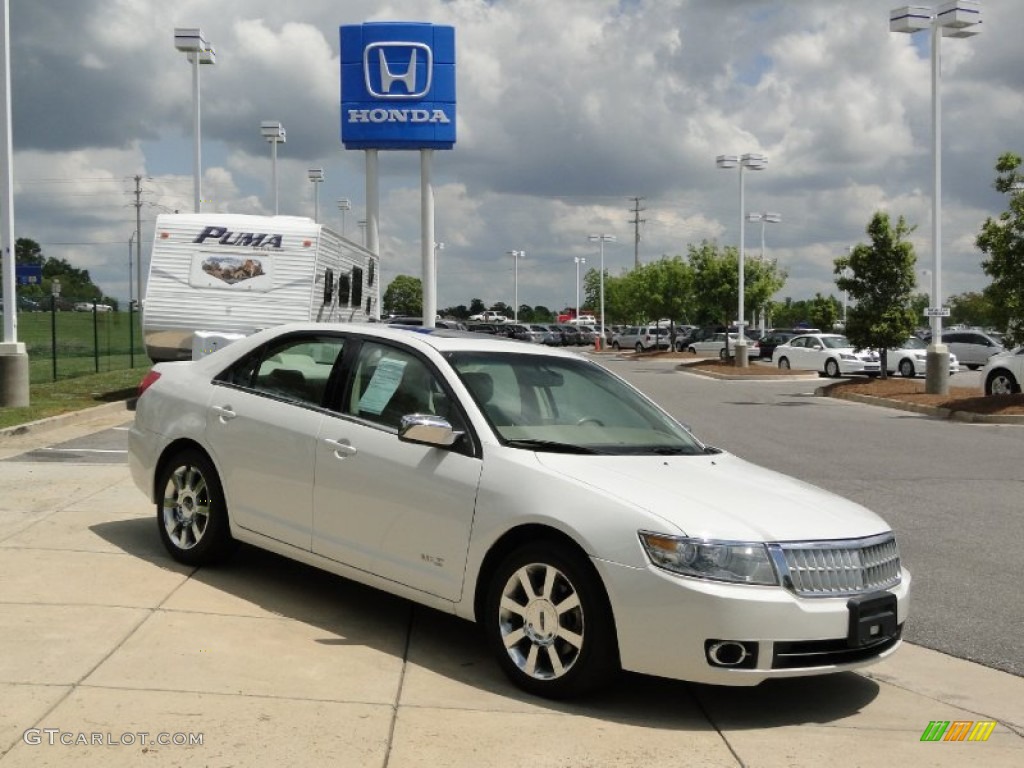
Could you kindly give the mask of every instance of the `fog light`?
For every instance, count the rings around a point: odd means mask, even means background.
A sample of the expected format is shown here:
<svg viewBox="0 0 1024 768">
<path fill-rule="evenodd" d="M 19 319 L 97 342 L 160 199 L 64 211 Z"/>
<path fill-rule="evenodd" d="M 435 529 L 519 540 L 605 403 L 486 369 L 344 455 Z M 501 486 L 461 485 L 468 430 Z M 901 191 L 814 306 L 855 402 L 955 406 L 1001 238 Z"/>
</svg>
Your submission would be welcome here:
<svg viewBox="0 0 1024 768">
<path fill-rule="evenodd" d="M 758 646 L 757 642 L 710 639 L 705 641 L 705 652 L 708 663 L 712 666 L 721 668 L 742 669 L 751 669 L 756 668 Z"/>
</svg>

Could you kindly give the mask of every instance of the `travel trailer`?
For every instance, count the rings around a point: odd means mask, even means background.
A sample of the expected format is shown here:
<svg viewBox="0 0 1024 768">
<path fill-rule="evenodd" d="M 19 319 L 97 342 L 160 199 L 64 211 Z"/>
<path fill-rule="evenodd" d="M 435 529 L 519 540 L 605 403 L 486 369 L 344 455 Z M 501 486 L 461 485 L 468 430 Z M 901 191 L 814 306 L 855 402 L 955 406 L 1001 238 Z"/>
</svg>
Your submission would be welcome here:
<svg viewBox="0 0 1024 768">
<path fill-rule="evenodd" d="M 144 339 L 148 356 L 155 362 L 195 358 L 261 329 L 294 321 L 363 322 L 378 317 L 379 271 L 376 257 L 368 250 L 305 217 L 220 214 L 164 214 L 157 216 L 149 274 L 142 311 Z"/>
</svg>

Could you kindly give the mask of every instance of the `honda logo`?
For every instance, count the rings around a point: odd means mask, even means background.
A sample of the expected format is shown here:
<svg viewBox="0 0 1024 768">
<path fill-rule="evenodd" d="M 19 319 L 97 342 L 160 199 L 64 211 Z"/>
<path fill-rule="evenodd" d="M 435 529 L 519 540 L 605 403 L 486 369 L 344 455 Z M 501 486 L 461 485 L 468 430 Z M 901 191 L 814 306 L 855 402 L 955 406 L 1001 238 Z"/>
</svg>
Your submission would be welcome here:
<svg viewBox="0 0 1024 768">
<path fill-rule="evenodd" d="M 430 90 L 433 67 L 432 51 L 427 44 L 415 42 L 379 42 L 368 44 L 364 49 L 363 62 L 366 90 L 372 97 L 380 99 L 423 99 Z"/>
</svg>

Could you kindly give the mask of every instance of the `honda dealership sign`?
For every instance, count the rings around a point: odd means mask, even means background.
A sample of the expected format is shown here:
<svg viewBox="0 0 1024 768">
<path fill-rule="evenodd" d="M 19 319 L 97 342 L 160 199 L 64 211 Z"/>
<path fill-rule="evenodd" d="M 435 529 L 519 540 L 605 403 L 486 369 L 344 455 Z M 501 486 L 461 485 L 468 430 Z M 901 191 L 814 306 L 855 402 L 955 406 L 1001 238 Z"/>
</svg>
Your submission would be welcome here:
<svg viewBox="0 0 1024 768">
<path fill-rule="evenodd" d="M 340 26 L 341 70 L 341 140 L 347 149 L 451 149 L 455 142 L 456 130 L 455 64 L 454 27 L 393 21 Z"/>
</svg>

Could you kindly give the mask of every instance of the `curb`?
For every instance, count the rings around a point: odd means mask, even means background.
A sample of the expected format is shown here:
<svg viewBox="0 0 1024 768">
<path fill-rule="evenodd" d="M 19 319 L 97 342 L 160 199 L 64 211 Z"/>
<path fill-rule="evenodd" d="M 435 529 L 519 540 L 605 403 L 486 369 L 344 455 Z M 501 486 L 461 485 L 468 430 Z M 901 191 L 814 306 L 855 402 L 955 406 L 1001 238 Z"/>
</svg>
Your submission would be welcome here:
<svg viewBox="0 0 1024 768">
<path fill-rule="evenodd" d="M 731 374 L 697 368 L 696 365 L 705 360 L 684 362 L 677 365 L 677 371 L 714 379 L 741 381 L 769 381 L 773 382 L 786 381 L 799 381 L 816 380 L 821 377 L 815 372 L 804 374 L 778 374 L 774 373 L 754 374 Z"/>
<path fill-rule="evenodd" d="M 123 411 L 127 412 L 127 401 L 116 401 L 85 409 L 56 415 L 35 421 L 3 428 L 0 428 L 0 438 L 19 436 L 27 434 L 44 432 L 66 426 L 84 423 Z"/>
<path fill-rule="evenodd" d="M 1008 415 L 976 414 L 923 404 L 894 400 L 872 396 L 853 393 L 841 394 L 831 394 L 828 387 L 820 387 L 815 390 L 815 395 L 875 406 L 916 413 L 937 419 L 962 423 L 1020 425 L 1024 425 L 1024 415 Z"/>
</svg>

